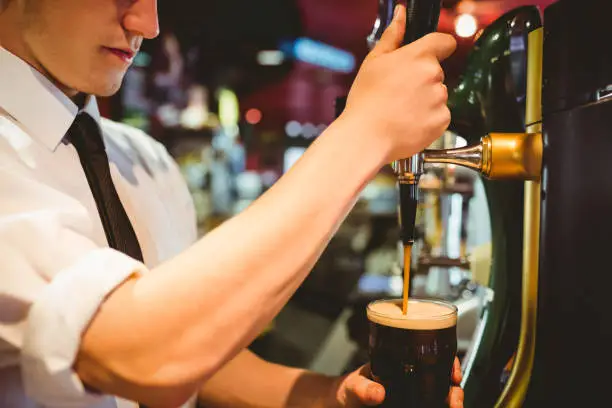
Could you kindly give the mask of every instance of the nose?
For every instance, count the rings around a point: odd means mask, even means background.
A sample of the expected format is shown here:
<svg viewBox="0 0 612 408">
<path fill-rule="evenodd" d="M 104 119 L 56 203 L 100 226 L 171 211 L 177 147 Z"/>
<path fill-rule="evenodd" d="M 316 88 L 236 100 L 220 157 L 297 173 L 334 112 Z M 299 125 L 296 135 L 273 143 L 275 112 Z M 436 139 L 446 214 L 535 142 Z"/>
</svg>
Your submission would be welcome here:
<svg viewBox="0 0 612 408">
<path fill-rule="evenodd" d="M 157 7 L 157 0 L 134 0 L 124 15 L 123 22 L 123 26 L 125 30 L 133 34 L 139 35 L 147 39 L 153 39 L 159 35 L 159 25 Z"/>
</svg>

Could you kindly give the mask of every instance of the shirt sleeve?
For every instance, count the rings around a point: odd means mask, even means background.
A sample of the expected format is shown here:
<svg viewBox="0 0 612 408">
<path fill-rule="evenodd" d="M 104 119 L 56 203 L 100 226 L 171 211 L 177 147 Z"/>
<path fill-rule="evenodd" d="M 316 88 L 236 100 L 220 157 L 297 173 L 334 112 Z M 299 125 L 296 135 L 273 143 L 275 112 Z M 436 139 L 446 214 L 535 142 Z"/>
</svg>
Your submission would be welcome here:
<svg viewBox="0 0 612 408">
<path fill-rule="evenodd" d="M 145 268 L 143 264 L 113 249 L 106 248 L 91 251 L 69 267 L 61 271 L 39 294 L 30 309 L 24 330 L 21 365 L 25 392 L 33 399 L 51 407 L 71 407 L 96 402 L 101 396 L 88 393 L 83 384 L 72 369 L 80 344 L 81 336 L 108 294 L 132 275 L 144 272 Z"/>
<path fill-rule="evenodd" d="M 114 398 L 88 392 L 72 368 L 79 348 L 82 335 L 105 299 L 114 289 L 131 276 L 146 272 L 146 267 L 136 260 L 107 247 L 96 232 L 100 227 L 96 212 L 92 213 L 84 203 L 87 199 L 74 194 L 75 185 L 54 184 L 48 180 L 61 180 L 61 174 L 34 173 L 22 167 L 0 162 L 0 298 L 0 368 L 20 367 L 23 389 L 9 389 L 9 393 L 26 393 L 28 398 L 47 408 L 115 407 Z M 80 171 L 72 168 L 61 168 L 60 172 Z M 0 398 L 3 391 L 0 383 Z"/>
</svg>

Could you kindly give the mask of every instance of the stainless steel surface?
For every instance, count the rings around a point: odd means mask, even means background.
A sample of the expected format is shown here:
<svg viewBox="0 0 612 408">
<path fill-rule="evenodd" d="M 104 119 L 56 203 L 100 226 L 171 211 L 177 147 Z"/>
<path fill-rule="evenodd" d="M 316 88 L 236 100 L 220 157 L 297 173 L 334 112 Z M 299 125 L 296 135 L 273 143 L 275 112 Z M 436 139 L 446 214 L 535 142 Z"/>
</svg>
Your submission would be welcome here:
<svg viewBox="0 0 612 408">
<path fill-rule="evenodd" d="M 424 163 L 442 163 L 459 165 L 479 171 L 483 168 L 483 148 L 482 143 L 478 145 L 460 148 L 439 150 L 425 150 L 422 154 Z"/>
<path fill-rule="evenodd" d="M 399 183 L 409 183 L 411 184 L 418 183 L 419 178 L 423 173 L 423 160 L 422 153 L 418 153 L 413 156 L 412 157 L 395 161 L 391 165 L 395 174 L 397 178 Z"/>
</svg>

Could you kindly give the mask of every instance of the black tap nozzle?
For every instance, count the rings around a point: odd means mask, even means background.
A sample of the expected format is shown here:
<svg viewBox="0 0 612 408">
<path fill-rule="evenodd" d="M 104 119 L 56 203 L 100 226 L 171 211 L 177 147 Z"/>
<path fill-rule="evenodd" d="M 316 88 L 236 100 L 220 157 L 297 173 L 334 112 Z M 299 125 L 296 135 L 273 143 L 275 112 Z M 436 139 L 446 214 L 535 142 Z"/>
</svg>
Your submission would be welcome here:
<svg viewBox="0 0 612 408">
<path fill-rule="evenodd" d="M 401 239 L 404 246 L 411 245 L 414 243 L 416 236 L 416 228 L 415 228 L 417 209 L 419 202 L 419 189 L 417 183 L 405 183 L 399 182 L 399 216 Z"/>
</svg>

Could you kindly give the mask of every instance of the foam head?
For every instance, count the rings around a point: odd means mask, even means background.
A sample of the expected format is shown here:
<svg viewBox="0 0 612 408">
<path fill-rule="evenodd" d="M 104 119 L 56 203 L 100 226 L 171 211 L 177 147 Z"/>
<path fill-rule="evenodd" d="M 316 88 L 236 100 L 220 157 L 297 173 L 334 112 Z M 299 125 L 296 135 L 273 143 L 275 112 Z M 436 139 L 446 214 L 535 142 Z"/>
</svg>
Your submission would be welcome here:
<svg viewBox="0 0 612 408">
<path fill-rule="evenodd" d="M 457 309 L 454 305 L 444 302 L 429 300 L 419 300 L 411 299 L 408 303 L 406 316 L 402 313 L 402 300 L 382 300 L 373 302 L 368 305 L 367 310 L 368 319 L 373 322 L 382 325 L 401 329 L 422 330 L 434 330 L 447 328 L 455 326 L 457 322 Z"/>
</svg>

